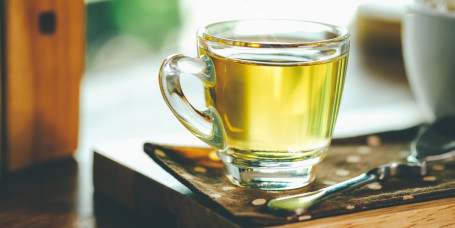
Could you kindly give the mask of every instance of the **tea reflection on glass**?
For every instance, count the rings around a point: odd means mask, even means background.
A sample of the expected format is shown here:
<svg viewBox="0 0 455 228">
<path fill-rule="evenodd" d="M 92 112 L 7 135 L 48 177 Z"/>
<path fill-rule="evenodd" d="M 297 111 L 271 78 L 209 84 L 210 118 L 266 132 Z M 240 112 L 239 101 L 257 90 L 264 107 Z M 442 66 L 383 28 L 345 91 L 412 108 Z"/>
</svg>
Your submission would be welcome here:
<svg viewBox="0 0 455 228">
<path fill-rule="evenodd" d="M 201 28 L 198 33 L 199 59 L 178 55 L 171 56 L 163 63 L 160 73 L 160 82 L 164 98 L 171 109 L 180 121 L 199 138 L 215 148 L 225 167 L 228 180 L 238 185 L 268 190 L 292 189 L 308 185 L 313 181 L 317 164 L 324 158 L 331 139 L 337 116 L 344 82 L 349 46 L 349 34 L 346 29 L 314 22 L 281 20 L 247 20 L 216 23 Z M 187 101 L 180 87 L 179 76 L 183 73 L 190 73 L 201 79 L 205 85 L 205 95 L 208 109 L 204 111 L 195 110 Z"/>
</svg>

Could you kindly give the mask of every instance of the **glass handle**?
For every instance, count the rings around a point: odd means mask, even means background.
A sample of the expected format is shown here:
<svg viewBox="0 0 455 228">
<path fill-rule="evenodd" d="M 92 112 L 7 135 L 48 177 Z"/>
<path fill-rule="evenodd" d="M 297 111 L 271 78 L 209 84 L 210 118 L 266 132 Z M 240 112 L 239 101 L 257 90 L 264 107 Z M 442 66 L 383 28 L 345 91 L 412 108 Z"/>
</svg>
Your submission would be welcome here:
<svg viewBox="0 0 455 228">
<path fill-rule="evenodd" d="M 198 58 L 190 57 L 178 54 L 167 57 L 160 68 L 159 76 L 160 88 L 165 101 L 173 113 L 181 123 L 197 137 L 214 148 L 219 149 L 224 149 L 225 145 L 225 133 L 221 119 L 218 113 L 214 107 L 210 106 L 204 111 L 198 110 L 191 105 L 183 93 L 179 77 L 183 74 L 190 74 L 200 79 L 206 88 L 210 88 L 214 86 L 215 82 L 215 74 L 212 61 L 207 57 L 203 55 Z"/>
</svg>

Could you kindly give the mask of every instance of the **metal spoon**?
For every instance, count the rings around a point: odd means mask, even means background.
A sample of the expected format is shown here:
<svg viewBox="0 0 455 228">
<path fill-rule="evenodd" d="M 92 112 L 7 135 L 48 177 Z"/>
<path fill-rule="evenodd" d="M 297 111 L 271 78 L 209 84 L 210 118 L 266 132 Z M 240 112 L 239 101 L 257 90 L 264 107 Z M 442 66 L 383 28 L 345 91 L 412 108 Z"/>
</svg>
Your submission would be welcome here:
<svg viewBox="0 0 455 228">
<path fill-rule="evenodd" d="M 422 127 L 414 140 L 411 144 L 411 155 L 407 159 L 408 162 L 413 163 L 417 163 L 427 161 L 438 161 L 454 157 L 455 155 L 455 116 L 448 116 L 442 118 L 438 120 L 433 124 Z"/>
<path fill-rule="evenodd" d="M 438 119 L 434 124 L 423 127 L 411 145 L 411 154 L 408 158 L 408 164 L 395 163 L 387 164 L 371 170 L 358 176 L 340 183 L 318 190 L 297 195 L 278 198 L 269 201 L 268 208 L 277 213 L 296 214 L 301 214 L 305 212 L 312 206 L 323 200 L 328 198 L 335 193 L 364 186 L 366 184 L 386 179 L 390 177 L 415 176 L 425 176 L 428 172 L 427 162 L 445 159 L 455 156 L 455 116 Z"/>
</svg>

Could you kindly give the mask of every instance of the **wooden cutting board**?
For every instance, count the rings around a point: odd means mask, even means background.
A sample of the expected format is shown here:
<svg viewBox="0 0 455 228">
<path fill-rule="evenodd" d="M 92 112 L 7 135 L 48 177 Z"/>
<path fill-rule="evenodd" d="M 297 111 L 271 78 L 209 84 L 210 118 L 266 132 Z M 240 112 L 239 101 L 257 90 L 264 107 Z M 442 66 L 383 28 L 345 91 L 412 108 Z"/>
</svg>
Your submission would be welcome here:
<svg viewBox="0 0 455 228">
<path fill-rule="evenodd" d="M 106 196 L 123 205 L 132 211 L 150 220 L 151 226 L 155 218 L 166 213 L 173 219 L 168 223 L 183 227 L 242 227 L 231 220 L 204 198 L 190 190 L 165 171 L 143 152 L 143 143 L 148 140 L 138 140 L 119 141 L 96 146 L 94 154 L 93 173 L 95 192 Z M 313 220 L 287 224 L 279 227 L 404 227 L 455 227 L 455 198 L 445 198 L 423 202 L 384 208 Z"/>
</svg>

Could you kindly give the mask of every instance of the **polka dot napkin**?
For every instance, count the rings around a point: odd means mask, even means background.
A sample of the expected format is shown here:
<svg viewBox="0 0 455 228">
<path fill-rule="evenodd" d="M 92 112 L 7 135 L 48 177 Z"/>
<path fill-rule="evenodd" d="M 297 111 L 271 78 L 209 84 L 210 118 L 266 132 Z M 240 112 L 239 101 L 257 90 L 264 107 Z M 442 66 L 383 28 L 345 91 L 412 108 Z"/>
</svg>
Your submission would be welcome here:
<svg viewBox="0 0 455 228">
<path fill-rule="evenodd" d="M 338 140 L 333 142 L 324 161 L 318 166 L 316 179 L 311 186 L 299 189 L 286 191 L 265 191 L 235 186 L 225 178 L 223 167 L 214 150 L 205 148 L 165 146 L 148 143 L 144 145 L 145 151 L 160 165 L 177 179 L 192 190 L 205 196 L 210 205 L 224 215 L 240 224 L 254 226 L 273 225 L 357 212 L 367 210 L 429 200 L 439 198 L 455 196 L 455 164 L 447 163 L 433 166 L 429 175 L 421 178 L 393 179 L 382 182 L 375 182 L 357 189 L 340 193 L 316 205 L 302 215 L 293 216 L 285 215 L 281 216 L 275 215 L 266 209 L 266 204 L 270 199 L 320 189 L 340 182 L 356 176 L 378 166 L 392 162 L 404 162 L 406 157 L 410 154 L 409 143 L 413 136 L 409 131 L 404 133 L 396 133 L 380 135 L 373 135 L 345 140 Z"/>
</svg>

